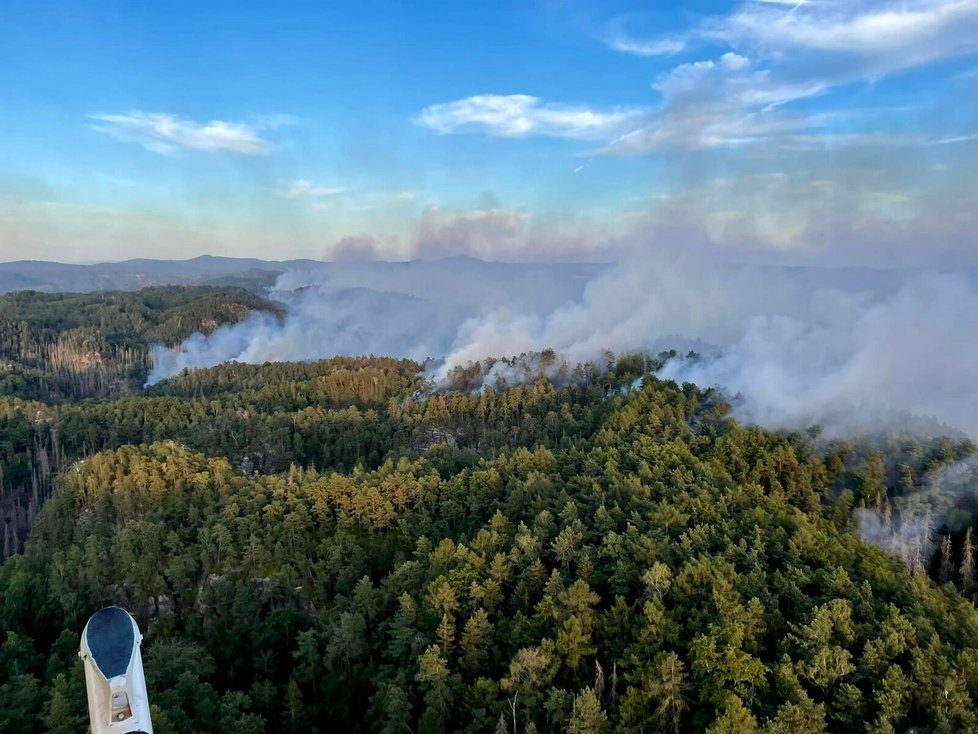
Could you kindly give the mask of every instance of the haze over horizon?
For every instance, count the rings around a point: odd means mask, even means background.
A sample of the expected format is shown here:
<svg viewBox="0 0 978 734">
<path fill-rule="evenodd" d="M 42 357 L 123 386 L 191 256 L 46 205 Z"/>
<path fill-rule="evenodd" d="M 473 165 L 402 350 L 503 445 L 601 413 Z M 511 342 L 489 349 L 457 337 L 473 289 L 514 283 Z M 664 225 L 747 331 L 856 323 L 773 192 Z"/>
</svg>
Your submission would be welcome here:
<svg viewBox="0 0 978 734">
<path fill-rule="evenodd" d="M 259 315 L 157 353 L 151 379 L 230 360 L 259 362 L 371 353 L 445 360 L 445 367 L 554 347 L 571 360 L 596 360 L 604 351 L 704 342 L 722 351 L 709 363 L 669 366 L 669 376 L 742 394 L 741 416 L 769 425 L 822 423 L 853 431 L 851 418 L 883 424 L 898 410 L 935 418 L 976 437 L 978 357 L 969 336 L 978 326 L 978 0 L 692 0 L 666 8 L 627 2 L 398 3 L 379 1 L 354 4 L 245 5 L 99 2 L 80 9 L 68 3 L 6 7 L 0 34 L 0 64 L 18 71 L 4 79 L 0 127 L 0 258 L 103 263 L 96 268 L 3 264 L 0 290 L 130 288 L 162 283 L 248 285 L 278 301 L 285 320 Z M 567 271 L 558 264 L 607 263 Z M 230 263 L 201 256 L 263 259 Z M 536 263 L 524 271 L 499 263 Z"/>
<path fill-rule="evenodd" d="M 411 260 L 464 253 L 490 260 L 611 260 L 680 252 L 744 262 L 953 268 L 978 265 L 976 175 L 978 168 L 978 0 L 739 1 L 691 0 L 666 8 L 626 2 L 395 3 L 248 5 L 181 3 L 4 4 L 0 36 L 0 64 L 6 67 L 0 121 L 0 258 L 102 263 L 136 257 L 184 259 L 204 254 L 268 258 Z"/>
<path fill-rule="evenodd" d="M 635 733 L 978 732 L 978 0 L 35 0 L 0 0 L 0 612 L 0 733 L 296 734 L 300 732 Z"/>
</svg>

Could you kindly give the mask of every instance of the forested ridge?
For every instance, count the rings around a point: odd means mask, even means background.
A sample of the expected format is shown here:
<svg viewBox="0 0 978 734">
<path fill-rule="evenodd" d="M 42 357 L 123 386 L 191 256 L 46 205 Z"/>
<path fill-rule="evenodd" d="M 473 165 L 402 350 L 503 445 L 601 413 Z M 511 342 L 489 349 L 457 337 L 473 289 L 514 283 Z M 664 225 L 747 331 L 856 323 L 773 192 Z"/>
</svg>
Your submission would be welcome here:
<svg viewBox="0 0 978 734">
<path fill-rule="evenodd" d="M 50 402 L 92 397 L 116 397 L 134 392 L 143 385 L 150 368 L 149 347 L 154 344 L 177 345 L 195 332 L 209 333 L 222 325 L 242 320 L 256 309 L 281 314 L 281 308 L 241 288 L 161 286 L 135 292 L 107 291 L 79 294 L 69 294 L 22 291 L 0 295 L 0 395 L 12 395 Z"/>
<path fill-rule="evenodd" d="M 118 398 L 139 393 L 150 371 L 152 345 L 176 346 L 195 332 L 209 333 L 222 325 L 240 321 L 257 309 L 281 315 L 279 307 L 241 288 L 172 286 L 146 288 L 138 292 L 46 293 L 31 291 L 14 292 L 0 296 L 0 443 L 0 560 L 19 548 L 37 511 L 51 491 L 51 479 L 67 464 L 92 449 L 75 441 L 75 426 L 70 421 L 59 435 L 58 406 L 78 403 L 88 398 L 105 399 Z"/>
<path fill-rule="evenodd" d="M 947 474 L 966 487 L 976 448 L 968 440 L 903 436 L 847 441 L 739 426 L 719 393 L 655 379 L 653 358 L 627 354 L 553 376 L 550 354 L 526 361 L 521 384 L 480 385 L 489 365 L 455 373 L 449 386 L 436 389 L 412 362 L 379 357 L 341 358 L 306 364 L 228 365 L 187 373 L 115 399 L 38 399 L 29 392 L 0 398 L 0 486 L 20 486 L 43 474 L 53 490 L 34 521 L 27 546 L 0 566 L 0 732 L 83 732 L 87 722 L 77 637 L 89 613 L 108 603 L 128 607 L 144 629 L 143 653 L 157 733 L 362 731 L 399 732 L 947 732 L 978 731 L 978 619 L 969 496 L 944 490 Z M 895 555 L 863 542 L 856 525 L 869 512 L 889 534 L 923 511 L 935 543 Z"/>
</svg>

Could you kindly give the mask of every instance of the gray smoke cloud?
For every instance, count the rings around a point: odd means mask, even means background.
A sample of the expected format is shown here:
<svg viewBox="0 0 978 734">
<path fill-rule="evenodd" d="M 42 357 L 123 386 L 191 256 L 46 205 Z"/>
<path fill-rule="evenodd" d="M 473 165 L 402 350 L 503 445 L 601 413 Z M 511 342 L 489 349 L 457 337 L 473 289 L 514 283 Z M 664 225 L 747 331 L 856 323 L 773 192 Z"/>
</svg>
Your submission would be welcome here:
<svg viewBox="0 0 978 734">
<path fill-rule="evenodd" d="M 925 567 L 934 550 L 934 516 L 929 513 L 903 515 L 899 513 L 893 515 L 877 510 L 858 508 L 855 513 L 856 524 L 860 535 L 864 541 L 900 558 L 911 571 L 920 571 Z"/>
<path fill-rule="evenodd" d="M 742 335 L 718 354 L 698 362 L 670 361 L 661 372 L 661 376 L 706 386 L 720 385 L 730 394 L 740 396 L 735 405 L 742 419 L 770 426 L 797 427 L 819 423 L 837 434 L 872 431 L 874 427 L 907 419 L 902 413 L 938 421 L 978 437 L 978 340 L 978 293 L 972 280 L 962 275 L 917 275 L 895 292 L 875 298 L 836 291 L 813 294 L 807 318 L 772 314 L 757 315 L 746 321 Z"/>
<path fill-rule="evenodd" d="M 973 278 L 963 274 L 927 274 L 893 271 L 731 267 L 716 267 L 695 263 L 662 264 L 641 261 L 624 265 L 589 282 L 582 300 L 544 316 L 497 313 L 465 323 L 441 372 L 489 356 L 556 347 L 573 362 L 599 359 L 603 349 L 624 350 L 680 346 L 696 339 L 716 346 L 699 361 L 671 360 L 658 376 L 721 389 L 732 398 L 736 414 L 743 420 L 774 427 L 803 428 L 819 423 L 831 434 L 845 435 L 891 427 L 912 415 L 978 436 L 978 349 L 978 289 Z"/>
<path fill-rule="evenodd" d="M 415 297 L 353 288 L 333 289 L 318 285 L 294 290 L 275 290 L 272 297 L 288 310 L 282 321 L 268 313 L 255 313 L 245 321 L 218 329 L 210 335 L 195 334 L 174 350 L 157 345 L 152 351 L 153 367 L 148 379 L 148 385 L 187 369 L 207 367 L 229 361 L 252 363 L 311 360 L 346 354 L 393 355 L 421 359 L 440 349 L 453 331 L 432 303 Z M 428 330 L 403 331 L 399 326 L 406 322 L 428 325 Z"/>
<path fill-rule="evenodd" d="M 885 270 L 729 266 L 639 256 L 614 267 L 570 265 L 508 265 L 461 258 L 423 263 L 345 263 L 282 276 L 270 295 L 288 308 L 284 322 L 263 314 L 205 336 L 195 335 L 177 349 L 156 349 L 151 383 L 186 368 L 205 367 L 229 360 L 251 362 L 316 359 L 341 354 L 381 354 L 419 359 L 444 357 L 433 378 L 445 381 L 452 369 L 486 358 L 557 349 L 559 365 L 603 360 L 605 351 L 650 350 L 699 344 L 702 359 L 669 361 L 658 376 L 722 389 L 731 399 L 739 419 L 773 427 L 802 428 L 817 424 L 836 436 L 901 426 L 913 415 L 978 437 L 978 289 L 974 275 Z"/>
<path fill-rule="evenodd" d="M 195 334 L 175 349 L 155 345 L 152 352 L 153 368 L 148 379 L 149 385 L 187 369 L 207 367 L 229 361 L 253 363 L 314 360 L 340 355 L 388 355 L 420 360 L 443 352 L 451 343 L 461 317 L 431 301 L 409 294 L 332 284 L 317 280 L 314 274 L 285 273 L 268 295 L 287 310 L 282 320 L 266 313 L 254 313 L 245 321 L 220 328 L 209 335 Z"/>
<path fill-rule="evenodd" d="M 493 309 L 508 308 L 521 313 L 545 313 L 580 298 L 585 282 L 607 267 L 595 264 L 523 265 L 484 262 L 468 258 L 450 258 L 437 261 L 309 263 L 307 270 L 282 273 L 266 296 L 283 306 L 287 315 L 281 320 L 267 313 L 256 313 L 242 322 L 220 328 L 208 335 L 195 334 L 176 348 L 157 346 L 152 349 L 153 366 L 147 384 L 152 384 L 187 369 L 205 368 L 229 361 L 252 363 L 313 360 L 340 355 L 386 355 L 420 360 L 448 354 L 463 323 Z"/>
</svg>

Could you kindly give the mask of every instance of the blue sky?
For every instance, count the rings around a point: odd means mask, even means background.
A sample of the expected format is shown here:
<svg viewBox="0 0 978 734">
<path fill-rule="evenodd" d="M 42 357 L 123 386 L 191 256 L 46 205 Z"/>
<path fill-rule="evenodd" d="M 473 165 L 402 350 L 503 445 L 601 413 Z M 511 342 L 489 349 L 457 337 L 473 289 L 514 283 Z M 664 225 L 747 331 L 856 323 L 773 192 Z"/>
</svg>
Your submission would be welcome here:
<svg viewBox="0 0 978 734">
<path fill-rule="evenodd" d="M 978 265 L 978 0 L 842 0 L 646 3 L 600 2 L 147 2 L 25 3 L 0 0 L 0 257 L 89 261 L 213 254 L 287 258 L 368 257 L 390 259 L 467 254 L 493 259 L 610 259 L 637 248 L 653 252 L 695 251 L 737 260 L 885 265 Z"/>
</svg>

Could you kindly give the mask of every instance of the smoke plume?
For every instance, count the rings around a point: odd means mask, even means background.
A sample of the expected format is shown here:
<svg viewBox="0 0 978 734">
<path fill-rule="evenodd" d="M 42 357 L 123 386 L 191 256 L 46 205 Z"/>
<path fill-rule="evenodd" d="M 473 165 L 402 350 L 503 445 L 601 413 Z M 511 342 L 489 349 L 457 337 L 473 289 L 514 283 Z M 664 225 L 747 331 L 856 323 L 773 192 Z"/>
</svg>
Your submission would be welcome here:
<svg viewBox="0 0 978 734">
<path fill-rule="evenodd" d="M 924 275 L 913 278 L 894 293 L 875 299 L 836 292 L 814 294 L 807 319 L 767 313 L 747 319 L 742 335 L 717 354 L 697 362 L 672 361 L 660 372 L 662 376 L 707 386 L 719 385 L 738 398 L 735 405 L 743 419 L 765 425 L 797 427 L 818 423 L 839 434 L 863 432 L 913 416 L 919 419 L 932 419 L 978 437 L 978 397 L 974 388 L 978 373 L 978 295 L 973 282 L 962 275 Z"/>
<path fill-rule="evenodd" d="M 773 427 L 802 428 L 817 424 L 838 435 L 872 431 L 910 420 L 938 422 L 978 437 L 978 340 L 978 288 L 966 275 L 916 274 L 892 271 L 764 268 L 639 263 L 624 265 L 589 282 L 581 301 L 543 316 L 495 314 L 465 323 L 441 373 L 489 355 L 512 354 L 554 346 L 573 362 L 598 359 L 602 350 L 653 349 L 687 345 L 691 339 L 715 345 L 701 360 L 671 360 L 659 373 L 661 377 L 721 388 L 732 399 L 739 418 Z"/>
<path fill-rule="evenodd" d="M 308 263 L 308 269 L 283 273 L 266 296 L 284 307 L 286 314 L 283 320 L 258 312 L 243 322 L 223 327 L 208 335 L 195 334 L 177 348 L 155 347 L 152 354 L 154 366 L 148 379 L 149 385 L 187 369 L 207 367 L 229 361 L 252 363 L 313 360 L 339 355 L 383 355 L 423 360 L 448 354 L 463 323 L 497 308 L 533 315 L 552 311 L 564 303 L 580 299 L 585 282 L 607 267 L 593 264 L 517 265 L 484 262 L 470 258 L 450 258 L 442 260 L 395 263 L 376 262 Z"/>
<path fill-rule="evenodd" d="M 978 435 L 978 288 L 972 275 L 853 269 L 718 266 L 645 257 L 613 267 L 581 266 L 510 266 L 467 259 L 401 264 L 363 263 L 346 270 L 286 274 L 271 295 L 289 309 L 283 322 L 264 314 L 205 336 L 195 335 L 176 350 L 156 349 L 151 383 L 183 369 L 208 366 L 228 360 L 254 362 L 315 359 L 340 354 L 381 354 L 414 358 L 444 357 L 435 379 L 444 380 L 453 368 L 488 358 L 557 349 L 560 363 L 602 362 L 605 351 L 650 350 L 697 345 L 701 359 L 669 361 L 659 376 L 724 390 L 742 420 L 775 427 L 807 427 L 818 423 L 837 436 L 902 425 L 910 415 Z"/>
<path fill-rule="evenodd" d="M 454 330 L 454 325 L 445 325 L 437 308 L 429 302 L 415 297 L 355 288 L 334 289 L 321 285 L 273 291 L 273 298 L 288 310 L 282 321 L 268 313 L 255 313 L 245 321 L 220 328 L 209 335 L 195 334 L 177 348 L 154 347 L 152 355 L 154 365 L 147 382 L 151 384 L 184 370 L 211 366 L 228 361 L 251 363 L 311 360 L 346 354 L 390 355 L 422 359 L 444 347 Z M 426 329 L 403 330 L 404 323 L 424 324 Z"/>
<path fill-rule="evenodd" d="M 975 523 L 974 510 L 962 507 L 962 500 L 969 500 L 978 494 L 978 461 L 974 455 L 929 473 L 920 488 L 908 494 L 888 498 L 883 508 L 861 508 L 856 511 L 857 528 L 863 540 L 901 558 L 911 571 L 924 571 L 935 550 L 936 533 L 941 527 L 952 533 L 958 533 Z"/>
</svg>

